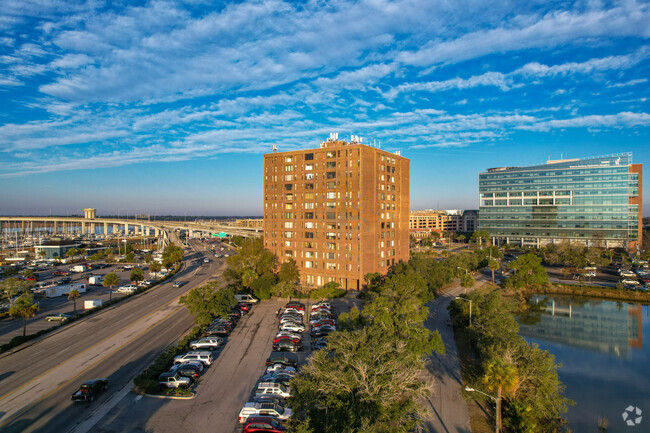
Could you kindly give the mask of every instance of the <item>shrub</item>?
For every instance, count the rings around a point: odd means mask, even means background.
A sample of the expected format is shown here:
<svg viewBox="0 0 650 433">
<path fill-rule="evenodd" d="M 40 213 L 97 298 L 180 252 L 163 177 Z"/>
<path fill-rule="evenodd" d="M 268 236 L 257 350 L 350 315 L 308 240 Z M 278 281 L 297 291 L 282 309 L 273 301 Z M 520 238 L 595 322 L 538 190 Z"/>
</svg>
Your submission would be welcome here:
<svg viewBox="0 0 650 433">
<path fill-rule="evenodd" d="M 254 289 L 254 295 L 261 300 L 270 299 L 271 297 L 271 287 L 260 287 L 262 288 L 258 288 Z"/>
<path fill-rule="evenodd" d="M 336 298 L 343 297 L 347 293 L 345 289 L 341 289 L 339 284 L 334 282 L 329 282 L 321 287 L 311 291 L 310 296 L 312 299 L 331 298 Z"/>
</svg>

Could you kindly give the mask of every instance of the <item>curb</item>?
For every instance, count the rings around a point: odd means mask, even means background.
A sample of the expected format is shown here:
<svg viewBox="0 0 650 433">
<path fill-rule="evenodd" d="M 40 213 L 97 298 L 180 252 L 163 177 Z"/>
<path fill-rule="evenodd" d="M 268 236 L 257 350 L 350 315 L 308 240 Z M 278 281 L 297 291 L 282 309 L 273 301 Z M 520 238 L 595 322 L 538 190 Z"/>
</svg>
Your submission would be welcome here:
<svg viewBox="0 0 650 433">
<path fill-rule="evenodd" d="M 161 395 L 141 394 L 137 394 L 146 397 L 162 399 L 181 400 L 190 400 L 195 398 L 197 394 L 196 394 L 193 390 L 190 396 L 173 396 Z"/>
</svg>

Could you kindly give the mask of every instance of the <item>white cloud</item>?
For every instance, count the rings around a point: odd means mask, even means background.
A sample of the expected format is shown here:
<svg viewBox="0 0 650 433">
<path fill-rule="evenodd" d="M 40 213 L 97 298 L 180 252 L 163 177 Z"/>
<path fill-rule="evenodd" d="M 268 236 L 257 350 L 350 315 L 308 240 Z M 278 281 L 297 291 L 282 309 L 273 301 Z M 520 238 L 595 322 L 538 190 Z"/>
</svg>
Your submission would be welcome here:
<svg viewBox="0 0 650 433">
<path fill-rule="evenodd" d="M 622 87 L 633 86 L 646 83 L 648 82 L 648 79 L 644 78 L 640 79 L 635 79 L 631 80 L 621 83 L 615 83 L 610 85 L 609 87 L 617 88 L 618 87 Z"/>
<path fill-rule="evenodd" d="M 413 83 L 403 84 L 391 89 L 384 94 L 388 99 L 393 99 L 399 94 L 405 92 L 436 92 L 457 89 L 462 90 L 482 86 L 493 86 L 505 91 L 509 90 L 512 86 L 512 80 L 502 73 L 496 72 L 487 72 L 478 76 L 473 76 L 467 79 L 459 78 L 454 78 L 442 81 L 436 81 Z"/>
<path fill-rule="evenodd" d="M 648 4 L 631 1 L 606 10 L 593 10 L 583 13 L 576 11 L 554 11 L 534 20 L 530 17 L 521 18 L 517 16 L 501 27 L 471 32 L 452 40 L 444 41 L 439 40 L 431 41 L 422 49 L 403 52 L 398 56 L 398 60 L 405 64 L 417 66 L 424 66 L 455 63 L 484 56 L 490 54 L 509 52 L 532 48 L 543 48 L 578 42 L 587 38 L 631 36 L 645 38 L 650 37 L 650 12 Z"/>
<path fill-rule="evenodd" d="M 555 119 L 536 122 L 529 125 L 520 125 L 515 128 L 532 131 L 547 131 L 552 129 L 575 128 L 592 128 L 596 127 L 615 128 L 630 128 L 640 126 L 650 126 L 650 114 L 646 113 L 623 112 L 611 115 L 593 115 L 581 116 L 565 119 Z"/>
</svg>

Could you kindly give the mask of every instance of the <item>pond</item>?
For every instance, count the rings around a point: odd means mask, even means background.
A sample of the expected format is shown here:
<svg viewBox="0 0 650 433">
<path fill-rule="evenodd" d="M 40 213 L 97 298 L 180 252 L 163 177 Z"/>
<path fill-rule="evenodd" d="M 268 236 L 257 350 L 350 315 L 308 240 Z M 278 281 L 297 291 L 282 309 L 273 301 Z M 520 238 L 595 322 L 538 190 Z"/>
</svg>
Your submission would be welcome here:
<svg viewBox="0 0 650 433">
<path fill-rule="evenodd" d="M 537 306 L 536 312 L 519 319 L 520 333 L 527 341 L 535 343 L 555 356 L 557 362 L 563 364 L 558 373 L 566 388 L 564 395 L 575 402 L 566 415 L 570 427 L 574 433 L 605 431 L 609 433 L 624 432 L 650 432 L 650 343 L 643 341 L 643 335 L 648 336 L 650 331 L 650 307 L 640 305 L 582 298 L 553 296 L 532 296 L 530 303 Z M 607 430 L 598 430 L 603 425 L 607 426 Z"/>
</svg>

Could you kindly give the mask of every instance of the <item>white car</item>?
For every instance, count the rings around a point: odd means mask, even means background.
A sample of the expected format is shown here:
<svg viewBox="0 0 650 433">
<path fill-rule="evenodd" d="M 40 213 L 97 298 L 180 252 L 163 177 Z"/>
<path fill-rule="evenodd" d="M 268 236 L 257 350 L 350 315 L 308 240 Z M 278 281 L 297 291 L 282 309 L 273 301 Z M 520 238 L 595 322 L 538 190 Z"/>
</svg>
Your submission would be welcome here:
<svg viewBox="0 0 650 433">
<path fill-rule="evenodd" d="M 204 349 L 213 350 L 217 349 L 223 340 L 218 337 L 206 337 L 199 340 L 192 341 L 190 344 L 190 349 Z"/>
<path fill-rule="evenodd" d="M 291 372 L 296 373 L 296 369 L 293 367 L 283 365 L 285 364 L 276 363 L 278 364 L 273 364 L 267 367 L 266 369 L 266 373 L 270 373 L 280 371 Z"/>
<path fill-rule="evenodd" d="M 281 337 L 282 336 L 286 336 L 292 338 L 302 338 L 302 334 L 297 332 L 287 331 L 281 331 L 277 333 L 275 338 Z"/>
<path fill-rule="evenodd" d="M 304 316 L 305 312 L 304 310 L 301 310 L 289 307 L 290 308 L 285 308 L 285 309 L 282 314 L 290 314 Z"/>
<path fill-rule="evenodd" d="M 636 280 L 624 279 L 620 282 L 622 282 L 622 284 L 627 285 L 639 286 L 641 284 Z"/>
<path fill-rule="evenodd" d="M 301 324 L 290 322 L 281 325 L 279 331 L 287 331 L 303 333 L 305 329 L 305 326 Z"/>
<path fill-rule="evenodd" d="M 239 422 L 243 425 L 250 416 L 256 416 L 260 415 L 273 417 L 281 421 L 286 421 L 292 416 L 292 410 L 272 402 L 247 402 L 241 410 L 239 416 Z"/>
<path fill-rule="evenodd" d="M 122 286 L 117 289 L 117 292 L 126 294 L 130 294 L 135 293 L 135 292 L 137 289 L 137 287 L 131 286 Z"/>
</svg>

